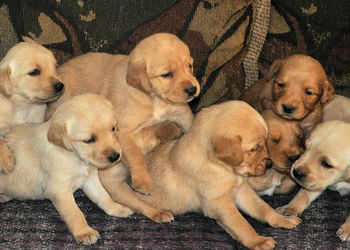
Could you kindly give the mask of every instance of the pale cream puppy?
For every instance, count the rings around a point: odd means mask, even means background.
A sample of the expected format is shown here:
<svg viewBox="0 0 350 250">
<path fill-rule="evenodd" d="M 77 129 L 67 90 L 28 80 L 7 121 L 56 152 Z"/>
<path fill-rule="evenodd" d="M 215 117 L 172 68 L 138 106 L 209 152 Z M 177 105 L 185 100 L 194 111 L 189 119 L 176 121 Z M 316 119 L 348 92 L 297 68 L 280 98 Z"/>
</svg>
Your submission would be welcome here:
<svg viewBox="0 0 350 250">
<path fill-rule="evenodd" d="M 274 240 L 270 237 L 259 236 L 238 210 L 238 208 L 255 218 L 274 227 L 292 228 L 300 223 L 300 219 L 294 216 L 290 217 L 285 217 L 278 214 L 254 192 L 244 180 L 243 176 L 264 174 L 267 156 L 266 147 L 267 127 L 261 115 L 247 104 L 240 101 L 230 101 L 205 108 L 197 114 L 191 128 L 180 138 L 161 145 L 151 153 L 147 155 L 148 170 L 154 185 L 152 192 L 148 195 L 143 195 L 132 191 L 126 183 L 127 173 L 121 162 L 119 167 L 99 171 L 101 181 L 114 200 L 148 216 L 150 212 L 149 206 L 145 202 L 159 208 L 168 210 L 175 214 L 181 214 L 191 212 L 201 212 L 205 215 L 216 220 L 232 237 L 248 247 L 254 249 L 272 249 L 275 245 Z"/>
<path fill-rule="evenodd" d="M 307 208 L 309 204 L 317 198 L 327 188 L 338 191 L 343 195 L 350 191 L 350 170 L 349 166 L 350 158 L 350 122 L 336 121 L 329 121 L 319 124 L 311 134 L 309 139 L 306 142 L 306 152 L 294 164 L 291 170 L 291 175 L 295 181 L 303 187 L 288 205 L 279 208 L 279 213 L 299 215 Z M 350 216 L 339 229 L 337 233 L 341 240 L 350 241 Z"/>
<path fill-rule="evenodd" d="M 344 96 L 339 95 L 335 95 L 334 99 L 332 100 L 324 106 L 323 113 L 323 118 L 322 116 L 323 121 L 336 120 L 340 120 L 348 122 L 350 122 L 350 99 Z"/>
<path fill-rule="evenodd" d="M 193 74 L 193 59 L 190 55 L 189 48 L 176 35 L 165 33 L 157 33 L 140 41 L 129 55 L 116 55 L 101 53 L 89 53 L 75 58 L 62 65 L 59 70 L 67 89 L 58 101 L 50 105 L 45 118 L 50 117 L 55 109 L 65 100 L 79 94 L 91 92 L 99 94 L 110 100 L 119 113 L 120 140 L 123 150 L 123 161 L 131 173 L 133 188 L 140 192 L 148 193 L 153 187 L 146 169 L 145 153 L 150 151 L 161 142 L 178 137 L 192 125 L 193 115 L 187 103 L 199 94 L 200 86 Z"/>
<path fill-rule="evenodd" d="M 131 210 L 114 202 L 100 183 L 98 175 L 98 169 L 110 167 L 120 159 L 121 153 L 121 148 L 116 136 L 117 124 L 114 109 L 110 102 L 95 94 L 86 94 L 74 98 L 62 104 L 48 122 L 36 124 L 25 124 L 14 127 L 6 138 L 8 145 L 13 151 L 16 158 L 16 165 L 12 173 L 5 175 L 0 175 L 0 201 L 5 202 L 13 198 L 22 200 L 29 199 L 50 199 L 78 243 L 91 244 L 96 242 L 99 237 L 98 232 L 89 227 L 73 196 L 74 191 L 81 188 L 91 200 L 109 215 L 125 217 L 131 214 Z"/>
<path fill-rule="evenodd" d="M 59 77 L 56 68 L 56 61 L 51 51 L 27 37 L 24 37 L 24 42 L 21 42 L 12 47 L 0 62 L 0 134 L 3 138 L 7 134 L 11 127 L 18 124 L 37 122 L 43 122 L 48 102 L 56 100 L 63 92 L 64 86 Z M 14 162 L 13 156 L 4 143 L 0 138 L 0 170 L 6 173 L 12 171 Z"/>
</svg>

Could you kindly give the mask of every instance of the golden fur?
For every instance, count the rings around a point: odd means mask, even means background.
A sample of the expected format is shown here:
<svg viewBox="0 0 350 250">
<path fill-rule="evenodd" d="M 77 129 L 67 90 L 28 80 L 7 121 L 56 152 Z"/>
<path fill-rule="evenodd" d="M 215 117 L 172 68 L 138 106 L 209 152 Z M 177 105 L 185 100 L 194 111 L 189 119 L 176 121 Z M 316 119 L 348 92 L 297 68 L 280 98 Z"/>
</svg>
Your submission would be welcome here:
<svg viewBox="0 0 350 250">
<path fill-rule="evenodd" d="M 81 188 L 91 200 L 109 215 L 126 217 L 131 214 L 131 210 L 114 202 L 100 183 L 98 175 L 98 169 L 112 166 L 120 159 L 121 148 L 116 135 L 116 115 L 110 102 L 95 94 L 88 94 L 78 96 L 62 104 L 48 122 L 36 124 L 27 124 L 19 125 L 12 129 L 6 139 L 9 146 L 13 151 L 16 158 L 16 165 L 12 173 L 8 175 L 0 175 L 0 201 L 5 202 L 13 198 L 18 199 L 50 199 L 73 235 L 76 241 L 85 244 L 94 244 L 99 237 L 98 232 L 88 226 L 84 216 L 75 202 L 73 195 L 74 191 Z"/>
<path fill-rule="evenodd" d="M 59 71 L 66 84 L 66 91 L 59 100 L 49 106 L 46 118 L 50 117 L 55 109 L 65 100 L 75 95 L 88 92 L 98 93 L 110 100 L 119 113 L 120 140 L 123 150 L 123 161 L 131 173 L 133 187 L 140 192 L 147 193 L 153 188 L 147 172 L 144 153 L 150 151 L 161 142 L 178 137 L 192 125 L 193 115 L 187 103 L 199 94 L 200 86 L 193 74 L 193 62 L 188 47 L 178 38 L 174 35 L 165 33 L 158 33 L 144 39 L 138 43 L 129 56 L 123 55 L 115 55 L 100 53 L 91 53 L 72 59 L 60 67 Z"/>
<path fill-rule="evenodd" d="M 279 59 L 275 61 L 270 68 L 267 76 L 261 79 L 242 94 L 241 99 L 249 103 L 260 112 L 261 110 L 272 108 L 275 113 L 285 119 L 292 120 L 299 120 L 303 131 L 303 136 L 307 137 L 317 123 L 322 122 L 322 107 L 334 97 L 334 89 L 329 81 L 321 64 L 316 60 L 309 56 L 303 55 L 293 55 L 283 59 Z"/>
<path fill-rule="evenodd" d="M 267 204 L 247 185 L 242 176 L 259 175 L 264 173 L 268 155 L 266 148 L 267 127 L 263 119 L 258 112 L 244 102 L 238 101 L 230 101 L 205 108 L 196 115 L 192 127 L 180 138 L 161 145 L 147 156 L 148 168 L 154 186 L 150 195 L 142 195 L 131 190 L 126 183 L 127 173 L 122 164 L 117 168 L 106 169 L 99 172 L 101 181 L 114 200 L 150 217 L 152 213 L 147 203 L 160 208 L 168 210 L 175 214 L 181 214 L 191 212 L 201 212 L 206 216 L 214 219 L 234 238 L 246 246 L 253 249 L 272 249 L 275 245 L 274 240 L 270 237 L 259 236 L 240 213 L 238 208 L 253 217 L 272 226 L 277 227 L 293 228 L 300 223 L 300 219 L 294 216 L 286 217 L 279 215 Z"/>
<path fill-rule="evenodd" d="M 63 84 L 60 80 L 56 68 L 56 61 L 51 51 L 27 37 L 24 37 L 24 42 L 21 42 L 12 47 L 0 62 L 0 134 L 2 137 L 6 136 L 12 126 L 19 124 L 35 122 L 43 122 L 45 113 L 47 107 L 46 103 L 57 99 L 63 90 Z M 7 173 L 13 170 L 14 164 L 14 159 L 12 154 L 4 143 L 0 138 L 0 170 Z"/>
</svg>

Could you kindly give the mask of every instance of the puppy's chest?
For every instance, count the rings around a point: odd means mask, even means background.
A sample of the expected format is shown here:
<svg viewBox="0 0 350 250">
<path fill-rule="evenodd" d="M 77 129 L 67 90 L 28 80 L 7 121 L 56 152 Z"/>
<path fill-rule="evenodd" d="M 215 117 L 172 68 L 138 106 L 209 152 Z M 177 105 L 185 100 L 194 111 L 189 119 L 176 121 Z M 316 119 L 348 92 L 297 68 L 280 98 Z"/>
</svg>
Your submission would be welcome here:
<svg viewBox="0 0 350 250">
<path fill-rule="evenodd" d="M 15 125 L 27 123 L 39 123 L 44 121 L 45 111 L 46 113 L 47 105 L 45 104 L 19 104 L 13 108 L 12 119 L 11 125 Z"/>
<path fill-rule="evenodd" d="M 329 188 L 330 190 L 339 192 L 341 196 L 342 196 L 346 195 L 350 193 L 350 183 L 348 182 L 340 182 L 335 184 L 331 186 L 329 186 Z"/>
</svg>

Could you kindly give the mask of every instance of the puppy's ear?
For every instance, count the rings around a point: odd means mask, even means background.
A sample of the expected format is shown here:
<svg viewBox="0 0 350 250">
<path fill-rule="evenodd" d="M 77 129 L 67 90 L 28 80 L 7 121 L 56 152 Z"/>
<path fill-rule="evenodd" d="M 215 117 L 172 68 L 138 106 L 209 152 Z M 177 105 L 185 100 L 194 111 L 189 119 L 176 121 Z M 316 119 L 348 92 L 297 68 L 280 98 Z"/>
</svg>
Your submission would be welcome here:
<svg viewBox="0 0 350 250">
<path fill-rule="evenodd" d="M 128 65 L 127 74 L 126 79 L 128 84 L 148 94 L 151 92 L 151 88 L 149 79 L 147 75 L 145 62 L 141 61 L 137 62 L 130 62 Z"/>
<path fill-rule="evenodd" d="M 333 87 L 329 80 L 327 79 L 323 84 L 323 90 L 320 102 L 322 103 L 320 104 L 324 104 L 333 99 L 335 95 L 335 92 Z"/>
<path fill-rule="evenodd" d="M 278 59 L 274 61 L 270 68 L 268 73 L 266 77 L 268 81 L 269 81 L 275 78 L 275 77 L 278 72 L 283 61 L 283 59 Z"/>
<path fill-rule="evenodd" d="M 50 125 L 49 130 L 47 135 L 48 141 L 56 145 L 64 148 L 68 151 L 73 151 L 73 147 L 68 136 L 66 126 L 65 124 L 60 124 L 56 122 L 52 122 Z"/>
<path fill-rule="evenodd" d="M 22 36 L 22 38 L 24 42 L 28 42 L 38 44 L 38 43 L 29 37 L 27 36 Z"/>
<path fill-rule="evenodd" d="M 222 136 L 214 136 L 211 138 L 211 142 L 213 147 L 214 152 L 218 158 L 229 165 L 233 166 L 237 166 L 241 164 L 243 160 L 243 151 L 241 147 L 242 139 L 240 136 L 236 136 L 233 138 L 229 138 Z"/>
<path fill-rule="evenodd" d="M 11 70 L 9 66 L 5 67 L 0 69 L 0 92 L 6 96 L 9 97 L 12 95 L 12 85 L 10 79 Z"/>
</svg>

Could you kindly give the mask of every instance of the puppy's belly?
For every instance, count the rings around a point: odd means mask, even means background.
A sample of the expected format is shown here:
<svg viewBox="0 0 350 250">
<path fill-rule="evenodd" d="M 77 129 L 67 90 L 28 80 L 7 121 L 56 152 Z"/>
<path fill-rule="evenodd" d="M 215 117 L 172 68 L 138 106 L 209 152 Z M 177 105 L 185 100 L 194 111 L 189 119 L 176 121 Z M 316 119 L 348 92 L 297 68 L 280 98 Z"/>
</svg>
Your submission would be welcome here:
<svg viewBox="0 0 350 250">
<path fill-rule="evenodd" d="M 341 196 L 342 196 L 346 195 L 350 193 L 350 183 L 348 182 L 340 182 L 335 184 L 331 186 L 329 186 L 329 188 L 330 190 L 339 192 Z"/>
</svg>

